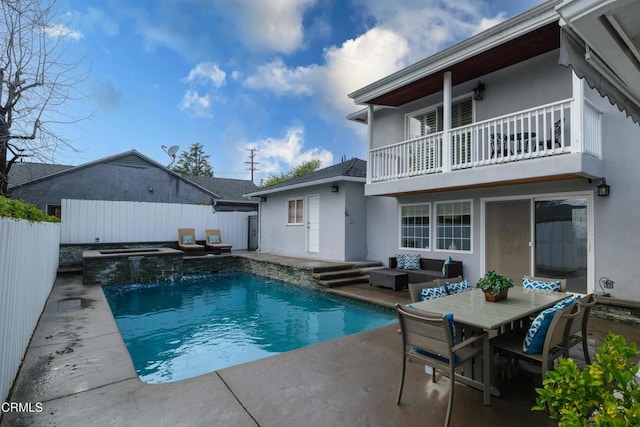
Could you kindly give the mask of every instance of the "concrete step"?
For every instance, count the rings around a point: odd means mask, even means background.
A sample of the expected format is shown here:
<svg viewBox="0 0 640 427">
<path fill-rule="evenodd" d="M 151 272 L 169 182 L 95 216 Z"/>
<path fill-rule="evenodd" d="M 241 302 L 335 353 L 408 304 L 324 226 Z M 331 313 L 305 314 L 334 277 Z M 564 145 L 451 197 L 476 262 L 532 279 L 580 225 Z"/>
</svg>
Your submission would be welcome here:
<svg viewBox="0 0 640 427">
<path fill-rule="evenodd" d="M 320 283 L 324 286 L 331 288 L 336 287 L 351 285 L 365 283 L 369 283 L 369 279 L 368 275 L 364 275 L 345 277 L 341 278 L 324 280 L 320 280 Z"/>
<path fill-rule="evenodd" d="M 321 273 L 335 271 L 357 269 L 355 268 L 383 267 L 382 263 L 378 261 L 354 261 L 356 262 L 335 263 L 335 264 L 319 266 L 313 268 L 313 273 Z"/>
<path fill-rule="evenodd" d="M 346 270 L 341 270 L 327 271 L 319 273 L 314 273 L 313 276 L 315 278 L 322 281 L 351 277 L 362 275 L 363 273 L 361 269 L 350 269 Z"/>
</svg>

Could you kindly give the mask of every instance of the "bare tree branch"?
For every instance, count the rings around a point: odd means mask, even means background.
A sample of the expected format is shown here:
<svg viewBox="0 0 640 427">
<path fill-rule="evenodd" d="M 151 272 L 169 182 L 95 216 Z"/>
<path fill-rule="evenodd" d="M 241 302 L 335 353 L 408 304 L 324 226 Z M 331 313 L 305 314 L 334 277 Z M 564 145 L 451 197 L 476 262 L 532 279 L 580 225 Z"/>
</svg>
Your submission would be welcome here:
<svg viewBox="0 0 640 427">
<path fill-rule="evenodd" d="M 77 122 L 79 118 L 69 117 L 61 106 L 73 100 L 84 98 L 78 94 L 77 87 L 86 77 L 79 69 L 82 60 L 68 60 L 68 39 L 64 34 L 49 31 L 61 24 L 55 21 L 55 0 L 0 0 L 0 195 L 8 195 L 8 175 L 12 165 L 22 157 L 46 158 L 61 148 L 74 149 L 58 132 L 59 125 Z"/>
</svg>

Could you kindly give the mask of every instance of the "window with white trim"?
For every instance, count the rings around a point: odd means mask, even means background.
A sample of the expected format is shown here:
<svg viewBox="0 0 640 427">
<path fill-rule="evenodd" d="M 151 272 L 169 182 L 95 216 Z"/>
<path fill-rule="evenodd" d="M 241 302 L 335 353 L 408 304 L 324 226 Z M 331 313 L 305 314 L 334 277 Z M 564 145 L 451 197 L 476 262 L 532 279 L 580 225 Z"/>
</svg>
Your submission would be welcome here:
<svg viewBox="0 0 640 427">
<path fill-rule="evenodd" d="M 421 204 L 401 205 L 400 208 L 400 247 L 408 249 L 430 249 L 430 203 Z"/>
<path fill-rule="evenodd" d="M 428 109 L 419 111 L 406 116 L 406 139 L 412 139 L 443 131 L 443 106 L 439 105 Z M 451 119 L 453 128 L 470 124 L 473 122 L 473 105 L 471 97 L 452 102 Z"/>
<path fill-rule="evenodd" d="M 288 206 L 287 225 L 303 225 L 303 199 L 296 199 L 294 200 L 288 200 Z"/>
<path fill-rule="evenodd" d="M 472 201 L 458 201 L 456 202 L 437 202 L 435 205 L 436 227 L 436 250 L 471 252 L 472 244 Z"/>
</svg>

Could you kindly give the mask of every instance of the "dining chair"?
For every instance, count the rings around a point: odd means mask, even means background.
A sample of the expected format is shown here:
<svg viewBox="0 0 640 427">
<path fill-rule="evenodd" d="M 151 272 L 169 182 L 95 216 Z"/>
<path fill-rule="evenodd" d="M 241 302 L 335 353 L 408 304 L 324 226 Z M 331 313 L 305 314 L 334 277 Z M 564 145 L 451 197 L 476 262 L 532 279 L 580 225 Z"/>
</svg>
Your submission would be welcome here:
<svg viewBox="0 0 640 427">
<path fill-rule="evenodd" d="M 436 370 L 439 370 L 449 377 L 450 381 L 448 406 L 445 421 L 445 426 L 449 426 L 454 395 L 455 371 L 457 367 L 482 353 L 481 341 L 487 333 L 480 333 L 456 344 L 454 319 L 452 314 L 441 315 L 396 304 L 395 306 L 399 321 L 403 348 L 403 359 L 400 383 L 396 403 L 400 405 L 404 384 L 407 359 L 419 361 L 433 367 L 432 381 L 436 383 Z"/>
<path fill-rule="evenodd" d="M 546 149 L 552 149 L 554 144 L 556 147 L 561 148 L 562 146 L 560 139 L 561 139 L 562 125 L 562 119 L 558 119 L 558 120 L 554 122 L 553 131 L 553 136 L 546 140 Z M 542 146 L 542 140 L 540 144 Z M 540 147 L 543 148 L 545 147 Z"/>
<path fill-rule="evenodd" d="M 574 318 L 566 332 L 564 339 L 563 346 L 565 351 L 564 356 L 569 358 L 569 349 L 577 344 L 582 343 L 583 352 L 586 364 L 590 365 L 591 361 L 588 349 L 587 337 L 588 323 L 591 310 L 596 303 L 596 296 L 592 293 L 578 300 L 578 304 L 580 308 L 579 314 Z"/>
<path fill-rule="evenodd" d="M 491 154 L 491 158 L 498 157 L 506 156 L 512 153 L 508 146 L 509 140 L 507 134 L 496 133 L 490 135 L 491 140 L 490 142 Z"/>
<path fill-rule="evenodd" d="M 543 381 L 546 376 L 546 371 L 552 367 L 554 361 L 565 354 L 564 344 L 566 335 L 571 326 L 572 321 L 580 314 L 580 305 L 574 302 L 563 308 L 550 308 L 545 310 L 538 315 L 525 335 L 518 330 L 499 335 L 491 340 L 492 354 L 499 352 L 507 355 L 516 367 L 519 359 L 536 362 L 541 365 L 541 374 Z M 525 337 L 531 337 L 534 327 L 537 333 L 534 338 L 539 342 L 543 339 L 541 348 L 531 350 L 531 345 L 525 349 Z"/>
</svg>

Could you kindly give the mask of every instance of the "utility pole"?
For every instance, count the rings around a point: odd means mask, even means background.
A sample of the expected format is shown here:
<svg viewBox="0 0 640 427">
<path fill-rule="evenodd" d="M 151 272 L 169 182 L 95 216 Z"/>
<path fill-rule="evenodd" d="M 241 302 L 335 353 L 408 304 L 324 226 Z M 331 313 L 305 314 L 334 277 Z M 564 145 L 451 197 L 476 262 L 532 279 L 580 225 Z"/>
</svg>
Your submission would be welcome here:
<svg viewBox="0 0 640 427">
<path fill-rule="evenodd" d="M 250 160 L 244 163 L 250 166 L 246 169 L 251 171 L 251 180 L 253 183 L 254 179 L 254 172 L 256 172 L 259 170 L 255 167 L 260 163 L 255 161 L 255 157 L 258 150 L 254 148 L 249 148 L 251 149 L 245 149 L 250 152 L 249 156 Z"/>
</svg>

